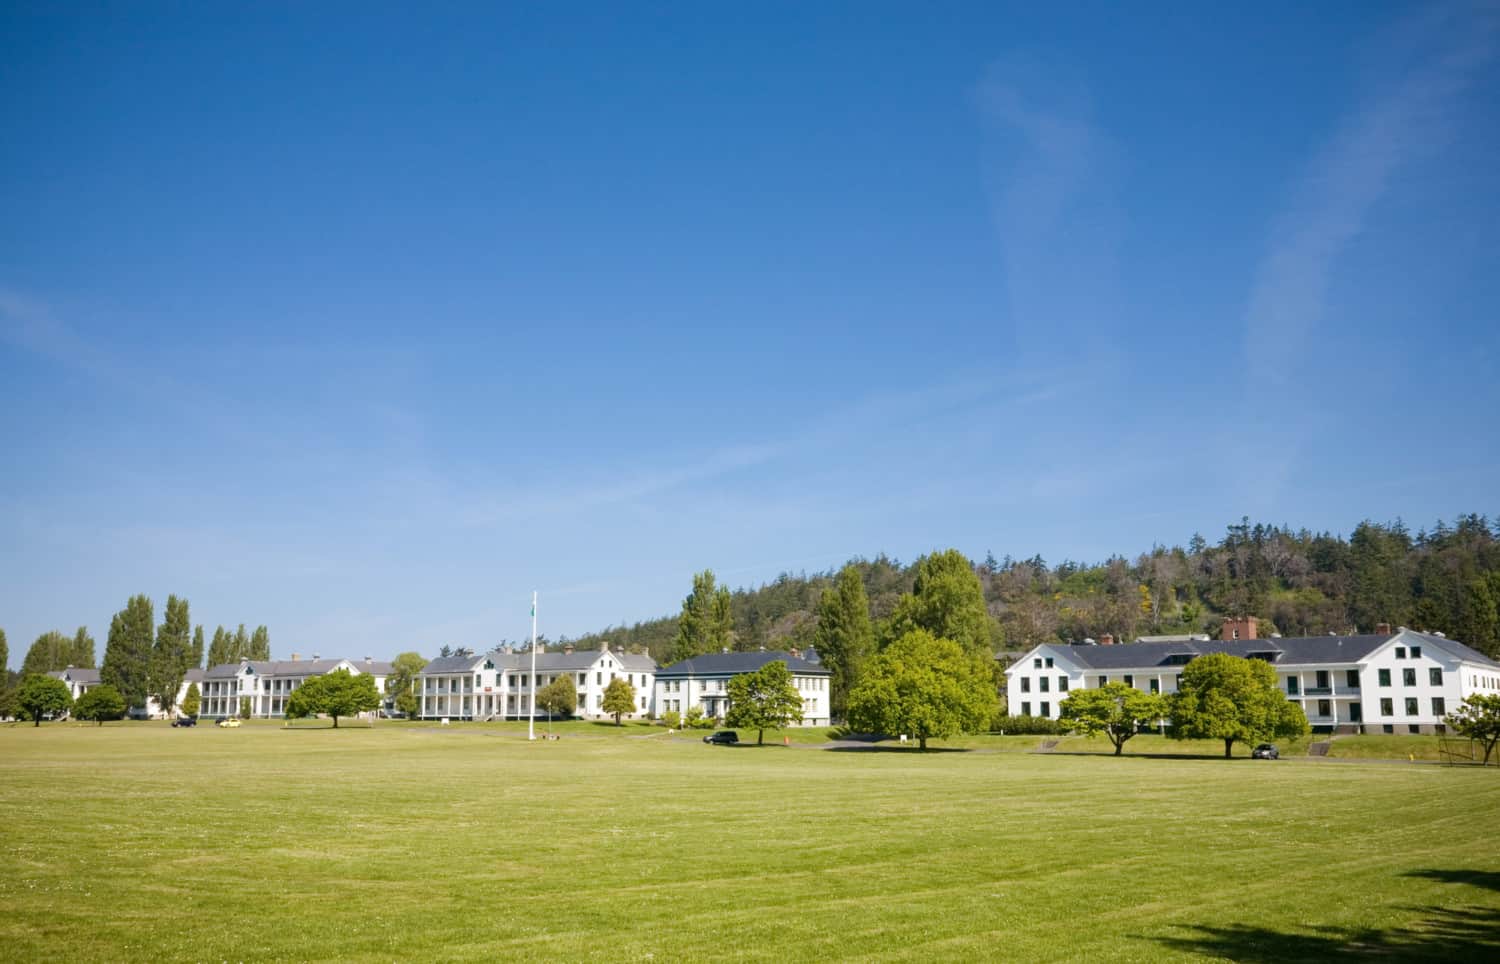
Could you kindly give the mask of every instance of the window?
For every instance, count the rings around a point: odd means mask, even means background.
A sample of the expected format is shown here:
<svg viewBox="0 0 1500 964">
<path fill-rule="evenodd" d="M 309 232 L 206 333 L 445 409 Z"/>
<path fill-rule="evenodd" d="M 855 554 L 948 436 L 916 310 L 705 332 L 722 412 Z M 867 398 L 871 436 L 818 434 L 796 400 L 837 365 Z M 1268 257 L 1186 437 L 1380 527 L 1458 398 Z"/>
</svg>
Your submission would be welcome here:
<svg viewBox="0 0 1500 964">
<path fill-rule="evenodd" d="M 474 686 L 477 688 L 481 686 L 481 678 L 479 674 L 475 674 L 474 679 Z"/>
<path fill-rule="evenodd" d="M 1410 651 L 1411 657 L 1413 659 L 1421 659 L 1421 647 L 1412 647 Z"/>
<path fill-rule="evenodd" d="M 1298 695 L 1299 689 L 1299 681 L 1297 676 L 1286 676 L 1286 691 L 1289 696 L 1294 696 Z"/>
<path fill-rule="evenodd" d="M 1358 703 L 1352 703 L 1349 708 L 1349 721 L 1358 723 L 1362 721 L 1362 706 Z"/>
<path fill-rule="evenodd" d="M 1432 697 L 1431 702 L 1433 715 L 1440 717 L 1445 716 L 1445 701 L 1443 697 Z"/>
<path fill-rule="evenodd" d="M 1044 693 L 1049 691 L 1049 680 L 1046 676 L 1039 678 L 1039 690 Z"/>
<path fill-rule="evenodd" d="M 1403 686 L 1416 686 L 1416 670 L 1413 668 L 1403 668 Z"/>
<path fill-rule="evenodd" d="M 1034 658 L 1033 663 L 1033 669 L 1039 669 L 1043 667 L 1042 658 Z"/>
<path fill-rule="evenodd" d="M 1045 668 L 1054 668 L 1054 661 L 1052 657 L 1045 657 Z"/>
<path fill-rule="evenodd" d="M 1330 679 L 1328 671 L 1316 671 L 1316 687 L 1324 689 L 1330 688 Z"/>
<path fill-rule="evenodd" d="M 1395 647 L 1395 659 L 1406 659 L 1406 647 Z"/>
<path fill-rule="evenodd" d="M 1405 707 L 1406 715 L 1411 716 L 1418 715 L 1418 699 L 1413 697 L 1405 698 Z"/>
<path fill-rule="evenodd" d="M 1160 690 L 1160 679 L 1154 678 L 1150 680 L 1149 686 L 1151 694 L 1159 694 Z"/>
<path fill-rule="evenodd" d="M 1134 678 L 1132 674 L 1126 674 L 1124 677 L 1124 684 L 1128 687 L 1134 687 Z"/>
<path fill-rule="evenodd" d="M 586 686 L 586 673 L 581 672 L 577 674 L 577 686 Z"/>
<path fill-rule="evenodd" d="M 1318 716 L 1325 717 L 1331 716 L 1331 701 L 1326 699 L 1322 699 L 1318 701 Z"/>
<path fill-rule="evenodd" d="M 1020 682 L 1020 691 L 1023 693 L 1030 693 L 1030 678 L 1025 677 L 1021 677 Z"/>
<path fill-rule="evenodd" d="M 1391 684 L 1391 674 L 1389 668 L 1383 668 L 1378 670 L 1378 684 L 1382 687 L 1389 687 Z"/>
<path fill-rule="evenodd" d="M 1429 684 L 1435 686 L 1443 686 L 1443 672 L 1441 668 L 1432 666 L 1429 670 Z"/>
<path fill-rule="evenodd" d="M 1380 712 L 1382 716 L 1389 716 L 1393 715 L 1393 700 L 1390 698 L 1380 698 Z"/>
<path fill-rule="evenodd" d="M 1068 692 L 1069 681 L 1067 676 L 1059 676 L 1057 690 L 1060 692 Z"/>
<path fill-rule="evenodd" d="M 1346 687 L 1352 689 L 1360 689 L 1360 679 L 1358 670 L 1346 670 Z"/>
<path fill-rule="evenodd" d="M 1102 688 L 1102 687 L 1107 685 L 1109 681 L 1109 677 L 1106 675 L 1102 675 L 1098 677 L 1098 686 Z"/>
<path fill-rule="evenodd" d="M 1383 733 L 1390 734 L 1394 734 L 1394 728 L 1392 724 L 1383 724 L 1382 729 Z"/>
<path fill-rule="evenodd" d="M 1050 717 L 1050 706 L 1049 702 L 1044 701 L 1040 703 L 1040 715 L 1044 717 Z"/>
<path fill-rule="evenodd" d="M 1031 706 L 1030 702 L 1022 702 L 1021 707 L 1021 715 L 1026 716 L 1031 716 Z"/>
<path fill-rule="evenodd" d="M 596 672 L 596 685 L 602 685 L 602 672 Z"/>
</svg>

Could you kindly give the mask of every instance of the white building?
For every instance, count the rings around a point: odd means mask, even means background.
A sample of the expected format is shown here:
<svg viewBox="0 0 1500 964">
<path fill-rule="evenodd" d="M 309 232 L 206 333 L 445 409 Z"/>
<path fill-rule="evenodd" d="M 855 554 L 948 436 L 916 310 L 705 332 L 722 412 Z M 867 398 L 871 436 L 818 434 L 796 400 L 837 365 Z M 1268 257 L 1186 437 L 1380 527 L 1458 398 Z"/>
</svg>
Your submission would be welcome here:
<svg viewBox="0 0 1500 964">
<path fill-rule="evenodd" d="M 1314 732 L 1443 733 L 1443 718 L 1471 694 L 1500 694 L 1500 664 L 1455 640 L 1402 628 L 1395 632 L 1369 635 L 1280 638 L 1187 639 L 1114 645 L 1043 644 L 1028 651 L 1005 670 L 1009 713 L 1057 719 L 1061 703 L 1071 691 L 1116 682 L 1154 693 L 1175 693 L 1181 681 L 1182 667 L 1201 654 L 1224 653 L 1269 662 L 1286 697 L 1301 705 Z"/>
<path fill-rule="evenodd" d="M 390 663 L 366 657 L 362 660 L 336 659 L 301 659 L 294 656 L 292 660 L 276 661 L 247 660 L 213 666 L 206 671 L 201 684 L 201 715 L 212 717 L 239 716 L 242 699 L 249 699 L 249 715 L 254 718 L 275 718 L 284 716 L 287 697 L 309 678 L 344 669 L 354 675 L 372 674 L 377 691 L 384 694 L 385 682 L 392 668 Z"/>
<path fill-rule="evenodd" d="M 576 650 L 567 644 L 557 651 L 537 650 L 533 679 L 531 654 L 500 650 L 477 656 L 440 657 L 429 662 L 416 679 L 420 718 L 480 719 L 528 717 L 534 694 L 561 677 L 571 677 L 577 692 L 577 716 L 588 718 L 612 717 L 603 710 L 604 689 L 619 676 L 635 687 L 637 710 L 626 718 L 644 718 L 653 714 L 652 697 L 656 665 L 651 657 L 614 651 L 605 642 L 600 650 Z"/>
<path fill-rule="evenodd" d="M 46 675 L 62 680 L 68 685 L 71 696 L 75 701 L 90 689 L 101 682 L 100 670 L 70 667 L 64 670 L 51 672 Z M 194 667 L 187 671 L 174 703 L 174 713 L 180 714 L 180 708 L 191 683 L 196 682 L 202 687 L 205 672 L 200 668 Z M 160 719 L 166 716 L 155 697 L 148 697 L 146 707 L 131 707 L 127 713 L 131 719 Z"/>
<path fill-rule="evenodd" d="M 90 668 L 80 668 L 69 666 L 66 670 L 48 672 L 46 675 L 63 681 L 68 687 L 71 698 L 75 701 L 92 687 L 97 685 L 101 682 L 99 669 Z"/>
<path fill-rule="evenodd" d="M 816 661 L 816 655 L 809 652 L 810 660 L 795 650 L 789 652 L 723 652 L 695 657 L 664 667 L 657 672 L 655 701 L 658 713 L 675 711 L 685 716 L 691 707 L 699 706 L 707 717 L 723 718 L 729 711 L 728 681 L 735 676 L 756 671 L 772 661 L 785 662 L 791 672 L 793 684 L 803 698 L 803 726 L 828 725 L 830 721 L 829 671 Z"/>
</svg>

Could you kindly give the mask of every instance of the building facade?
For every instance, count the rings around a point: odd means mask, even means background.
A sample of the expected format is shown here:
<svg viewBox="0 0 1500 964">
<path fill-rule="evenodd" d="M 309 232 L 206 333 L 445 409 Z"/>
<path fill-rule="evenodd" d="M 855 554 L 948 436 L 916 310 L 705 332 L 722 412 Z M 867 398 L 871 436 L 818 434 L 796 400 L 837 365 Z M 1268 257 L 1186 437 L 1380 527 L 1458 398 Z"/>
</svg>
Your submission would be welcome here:
<svg viewBox="0 0 1500 964">
<path fill-rule="evenodd" d="M 1201 654 L 1220 653 L 1267 661 L 1277 673 L 1279 689 L 1302 708 L 1314 732 L 1443 733 L 1445 716 L 1471 694 L 1500 694 L 1500 665 L 1456 640 L 1403 628 L 1391 633 L 1346 636 L 1201 639 L 1110 645 L 1042 644 L 1024 654 L 1005 670 L 1009 713 L 1058 719 L 1061 702 L 1074 690 L 1118 682 L 1152 693 L 1172 694 L 1180 687 L 1182 667 Z M 1244 632 L 1243 620 L 1230 629 Z"/>
<path fill-rule="evenodd" d="M 291 660 L 277 661 L 246 660 L 211 667 L 202 675 L 200 715 L 212 717 L 240 716 L 241 700 L 248 699 L 250 718 L 279 718 L 285 715 L 286 699 L 309 678 L 344 669 L 354 675 L 373 675 L 376 689 L 383 694 L 386 678 L 391 674 L 391 664 L 366 657 L 362 660 L 336 659 L 318 659 L 304 660 L 295 657 Z"/>
<path fill-rule="evenodd" d="M 658 713 L 674 711 L 685 716 L 692 707 L 698 706 L 706 717 L 723 719 L 730 709 L 728 683 L 734 676 L 757 671 L 770 662 L 784 661 L 791 672 L 793 684 L 803 699 L 803 726 L 829 725 L 830 721 L 829 682 L 832 674 L 818 662 L 814 653 L 808 653 L 809 658 L 794 650 L 790 652 L 725 652 L 694 657 L 662 668 L 657 672 L 655 701 Z"/>
<path fill-rule="evenodd" d="M 499 650 L 477 656 L 440 657 L 429 662 L 415 679 L 421 719 L 485 720 L 526 718 L 530 713 L 535 693 L 562 677 L 570 678 L 575 685 L 577 702 L 576 716 L 593 719 L 613 717 L 603 711 L 604 691 L 615 678 L 623 678 L 635 688 L 636 710 L 626 718 L 646 718 L 654 714 L 652 700 L 656 663 L 648 656 L 613 651 L 606 642 L 600 650 L 577 650 L 567 645 L 558 650 L 537 649 L 533 676 L 531 653 Z M 537 716 L 547 715 L 539 709 Z"/>
</svg>

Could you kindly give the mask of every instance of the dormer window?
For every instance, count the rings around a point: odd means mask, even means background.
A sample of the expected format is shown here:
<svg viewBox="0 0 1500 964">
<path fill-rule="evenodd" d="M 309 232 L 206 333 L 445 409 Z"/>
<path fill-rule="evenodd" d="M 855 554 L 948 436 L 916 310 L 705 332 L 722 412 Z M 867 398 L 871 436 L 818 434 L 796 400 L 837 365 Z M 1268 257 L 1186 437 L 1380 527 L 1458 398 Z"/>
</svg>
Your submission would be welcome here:
<svg viewBox="0 0 1500 964">
<path fill-rule="evenodd" d="M 1407 654 L 1406 647 L 1395 647 L 1395 659 L 1405 659 Z"/>
</svg>

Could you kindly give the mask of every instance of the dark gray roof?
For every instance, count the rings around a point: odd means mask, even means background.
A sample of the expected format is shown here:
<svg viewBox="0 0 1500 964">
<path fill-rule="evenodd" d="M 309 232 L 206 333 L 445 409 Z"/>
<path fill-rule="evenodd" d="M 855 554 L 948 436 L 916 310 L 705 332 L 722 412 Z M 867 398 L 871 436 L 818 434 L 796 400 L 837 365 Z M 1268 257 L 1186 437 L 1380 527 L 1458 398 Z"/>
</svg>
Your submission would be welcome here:
<svg viewBox="0 0 1500 964">
<path fill-rule="evenodd" d="M 441 657 L 433 660 L 420 672 L 424 675 L 457 674 L 477 671 L 487 661 L 493 662 L 497 668 L 509 670 L 529 670 L 531 665 L 531 652 L 509 652 L 495 651 L 476 657 Z M 607 653 L 602 650 L 575 650 L 569 653 L 558 650 L 542 650 L 536 654 L 536 667 L 539 672 L 576 672 L 591 669 Z M 607 654 L 625 671 L 654 673 L 657 665 L 649 656 L 631 654 L 609 650 Z"/>
<path fill-rule="evenodd" d="M 1238 656 L 1268 653 L 1272 663 L 1296 665 L 1357 663 L 1402 633 L 1337 636 L 1288 637 L 1240 640 L 1206 640 L 1130 643 L 1114 645 L 1052 645 L 1071 661 L 1086 669 L 1115 670 L 1173 666 L 1183 661 L 1174 657 L 1227 653 Z M 1466 646 L 1451 639 L 1406 631 L 1404 635 L 1416 637 L 1467 660 L 1498 666 L 1495 662 Z"/>
<path fill-rule="evenodd" d="M 202 679 L 227 679 L 241 675 L 247 665 L 254 670 L 255 675 L 277 676 L 282 677 L 321 675 L 339 668 L 346 662 L 363 673 L 378 675 L 389 675 L 392 668 L 390 662 L 357 660 L 340 658 L 333 659 L 265 661 L 257 660 L 218 664 L 204 672 Z"/>
<path fill-rule="evenodd" d="M 819 664 L 812 663 L 784 652 L 769 651 L 704 654 L 659 669 L 656 674 L 658 679 L 709 676 L 736 675 L 756 671 L 769 663 L 777 661 L 785 662 L 794 674 L 805 676 L 829 676 L 831 672 Z"/>
<path fill-rule="evenodd" d="M 46 675 L 59 679 L 69 679 L 77 683 L 93 685 L 100 682 L 100 671 L 95 668 L 80 668 L 74 667 L 63 670 L 50 672 Z"/>
<path fill-rule="evenodd" d="M 205 669 L 194 667 L 187 670 L 184 677 L 184 682 L 202 682 L 205 678 Z"/>
</svg>

